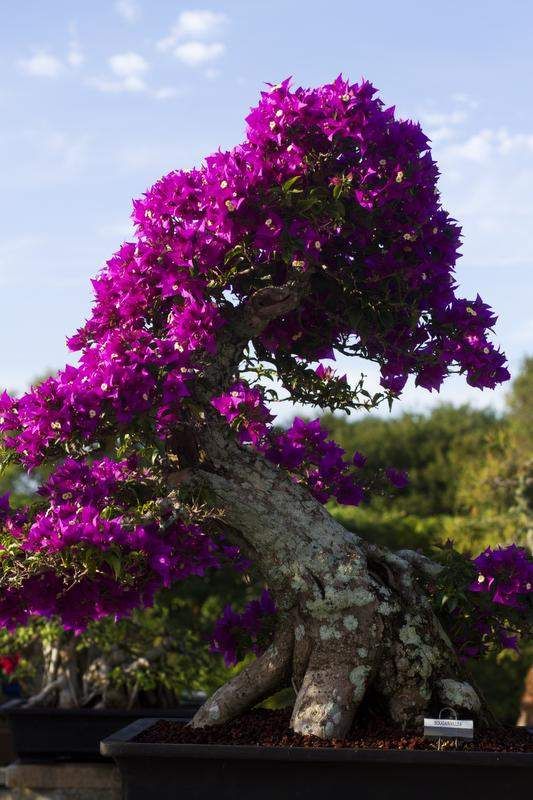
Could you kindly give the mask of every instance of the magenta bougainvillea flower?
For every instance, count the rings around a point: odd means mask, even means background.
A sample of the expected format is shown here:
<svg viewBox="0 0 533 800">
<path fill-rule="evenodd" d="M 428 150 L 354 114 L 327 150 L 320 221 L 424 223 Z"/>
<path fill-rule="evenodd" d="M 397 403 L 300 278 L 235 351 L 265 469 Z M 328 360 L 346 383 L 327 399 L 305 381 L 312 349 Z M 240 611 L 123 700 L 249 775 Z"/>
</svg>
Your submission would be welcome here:
<svg viewBox="0 0 533 800">
<path fill-rule="evenodd" d="M 513 544 L 506 547 L 488 548 L 473 561 L 478 573 L 477 579 L 469 586 L 471 592 L 487 592 L 495 603 L 519 609 L 526 607 L 526 599 L 531 596 L 533 584 L 533 562 L 524 548 L 520 548 Z"/>
<path fill-rule="evenodd" d="M 386 476 L 391 485 L 399 489 L 405 488 L 409 484 L 407 472 L 390 467 L 386 469 Z"/>
<path fill-rule="evenodd" d="M 236 612 L 229 604 L 225 607 L 222 614 L 216 622 L 211 641 L 211 652 L 222 655 L 226 666 L 233 666 L 247 651 L 251 651 L 258 655 L 263 649 L 262 641 L 269 618 L 275 615 L 277 610 L 274 602 L 269 593 L 265 588 L 258 599 L 248 602 L 242 613 Z"/>
</svg>

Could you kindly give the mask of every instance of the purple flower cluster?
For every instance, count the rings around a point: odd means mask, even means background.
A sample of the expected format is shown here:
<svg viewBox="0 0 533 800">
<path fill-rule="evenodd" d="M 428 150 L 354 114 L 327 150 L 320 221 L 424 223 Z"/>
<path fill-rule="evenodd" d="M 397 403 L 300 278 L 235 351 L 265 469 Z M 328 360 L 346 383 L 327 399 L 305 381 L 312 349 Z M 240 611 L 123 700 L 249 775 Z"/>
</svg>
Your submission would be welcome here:
<svg viewBox="0 0 533 800">
<path fill-rule="evenodd" d="M 213 399 L 212 404 L 234 429 L 241 443 L 250 443 L 273 463 L 286 469 L 295 481 L 305 484 L 320 502 L 325 503 L 334 496 L 340 504 L 359 505 L 364 498 L 365 492 L 356 470 L 362 469 L 366 463 L 366 457 L 357 451 L 350 462 L 345 459 L 346 451 L 332 440 L 328 439 L 328 432 L 321 424 L 320 419 L 309 421 L 296 417 L 288 430 L 278 432 L 268 424 L 275 418 L 269 412 L 264 402 L 261 390 L 257 388 L 250 388 L 244 381 L 240 381 L 227 392 Z M 406 488 L 408 482 L 407 473 L 393 468 L 387 468 L 384 474 L 389 484 L 398 489 Z"/>
<path fill-rule="evenodd" d="M 460 571 L 461 577 L 474 573 L 475 579 L 468 578 L 466 584 L 461 579 L 460 591 L 461 603 L 455 605 L 451 614 L 450 632 L 458 653 L 462 659 L 481 657 L 491 649 L 518 649 L 519 642 L 530 623 L 530 618 L 533 607 L 533 561 L 525 549 L 513 544 L 505 547 L 489 548 L 469 562 L 470 568 L 467 572 Z"/>
<path fill-rule="evenodd" d="M 453 626 L 452 639 L 460 659 L 464 662 L 469 659 L 478 659 L 484 656 L 495 646 L 500 650 L 506 649 L 519 650 L 519 634 L 511 627 L 509 622 L 495 618 L 490 612 L 478 610 L 475 619 L 460 619 L 458 614 Z"/>
<path fill-rule="evenodd" d="M 165 265 L 158 262 L 158 277 L 142 246 L 125 245 L 110 262 L 103 276 L 94 282 L 97 299 L 92 319 L 68 342 L 71 348 L 84 347 L 78 367 L 67 367 L 16 400 L 5 393 L 0 398 L 0 432 L 4 431 L 4 445 L 15 451 L 24 465 L 29 468 L 39 465 L 47 455 L 70 441 L 91 442 L 103 437 L 118 426 L 123 428 L 143 416 L 154 413 L 156 428 L 162 437 L 179 417 L 182 399 L 190 394 L 188 384 L 194 375 L 193 356 L 197 351 L 212 354 L 216 351 L 216 332 L 222 323 L 219 311 L 214 303 L 205 300 L 199 282 L 175 277 L 177 283 L 161 337 L 143 328 L 158 298 L 166 299 Z M 162 284 L 157 292 L 149 289 L 150 279 Z M 136 276 L 136 303 L 131 296 L 133 280 Z M 135 312 L 143 317 L 127 317 Z M 141 290 L 146 278 L 146 292 Z M 131 300 L 127 304 L 122 292 Z"/>
<path fill-rule="evenodd" d="M 386 110 L 370 84 L 350 85 L 341 79 L 317 90 L 290 90 L 287 81 L 264 95 L 261 103 L 248 118 L 250 139 L 259 145 L 269 144 L 271 153 L 296 152 L 330 154 L 321 165 L 320 180 L 328 179 L 334 199 L 341 201 L 343 208 L 314 206 L 313 225 L 306 220 L 292 220 L 282 235 L 276 218 L 276 245 L 283 241 L 292 245 L 290 266 L 306 270 L 319 263 L 323 276 L 301 307 L 282 322 L 272 322 L 262 340 L 273 352 L 282 347 L 305 357 L 319 357 L 316 332 L 333 346 L 354 336 L 360 353 L 381 363 L 383 386 L 395 394 L 402 391 L 409 373 L 415 373 L 417 385 L 437 390 L 451 367 L 456 364 L 474 387 L 491 387 L 508 378 L 504 357 L 485 337 L 496 318 L 479 299 L 471 301 L 456 299 L 453 273 L 461 232 L 441 207 L 436 185 L 438 170 L 429 153 L 428 141 L 418 125 L 395 119 L 392 107 Z M 298 167 L 302 179 L 294 186 L 308 205 L 318 189 L 308 165 Z M 368 326 L 367 308 L 377 310 Z"/>
<path fill-rule="evenodd" d="M 345 452 L 338 444 L 328 438 L 328 432 L 321 424 L 320 420 L 306 421 L 296 417 L 289 429 L 277 435 L 272 436 L 269 443 L 264 445 L 263 449 L 266 456 L 272 462 L 281 466 L 290 472 L 296 480 L 305 484 L 320 502 L 325 503 L 332 495 L 340 504 L 359 505 L 364 498 L 364 491 L 350 463 L 344 460 Z"/>
<path fill-rule="evenodd" d="M 228 392 L 212 399 L 211 403 L 237 432 L 238 439 L 242 443 L 251 443 L 256 446 L 268 435 L 269 431 L 268 423 L 275 418 L 268 410 L 263 399 L 263 393 L 258 388 L 250 388 L 243 380 L 230 387 Z"/>
<path fill-rule="evenodd" d="M 130 490 L 147 477 L 137 470 L 132 460 L 117 462 L 106 458 L 90 463 L 69 459 L 63 461 L 38 492 L 48 500 L 45 510 L 37 512 L 29 525 L 24 514 L 10 509 L 7 500 L 2 498 L 0 524 L 18 543 L 21 551 L 29 555 L 42 554 L 46 566 L 56 554 L 77 557 L 86 565 L 82 578 L 74 580 L 73 569 L 65 563 L 62 575 L 45 568 L 46 581 L 39 575 L 29 575 L 21 586 L 10 588 L 0 596 L 0 621 L 9 628 L 24 623 L 31 615 L 59 616 L 64 626 L 80 630 L 92 619 L 98 619 L 110 613 L 124 614 L 153 597 L 156 590 L 193 575 L 204 575 L 208 569 L 220 567 L 221 558 L 236 558 L 236 554 L 217 545 L 196 525 L 183 523 L 179 519 L 139 524 L 128 522 L 126 516 Z M 123 581 L 118 580 L 118 570 L 126 571 Z"/>
<path fill-rule="evenodd" d="M 398 489 L 403 489 L 408 485 L 409 481 L 408 476 L 406 471 L 400 470 L 390 467 L 385 470 L 385 474 L 387 479 L 392 486 Z"/>
<path fill-rule="evenodd" d="M 506 547 L 488 548 L 473 561 L 478 573 L 477 579 L 469 587 L 470 591 L 475 592 L 488 593 L 494 603 L 521 610 L 527 608 L 527 602 L 533 600 L 533 561 L 524 548 L 520 548 L 513 544 Z"/>
<path fill-rule="evenodd" d="M 320 363 L 315 372 L 318 377 L 324 382 L 337 381 L 347 383 L 347 375 L 345 374 L 341 376 L 337 376 L 335 369 L 330 366 L 325 366 L 324 364 Z"/>
<path fill-rule="evenodd" d="M 226 666 L 233 666 L 250 650 L 257 655 L 261 653 L 264 648 L 264 641 L 265 627 L 269 620 L 277 611 L 275 604 L 268 590 L 264 589 L 259 599 L 248 602 L 242 613 L 237 612 L 229 605 L 225 606 L 222 614 L 217 621 L 213 630 L 211 645 L 211 652 L 222 655 Z"/>
<path fill-rule="evenodd" d="M 153 603 L 155 592 L 159 587 L 156 582 L 139 581 L 133 585 L 119 583 L 110 572 L 96 577 L 83 577 L 75 579 L 66 572 L 62 577 L 52 570 L 44 570 L 26 579 L 23 587 L 11 587 L 4 591 L 0 604 L 0 625 L 10 630 L 28 623 L 31 617 L 36 616 L 59 619 L 64 628 L 80 634 L 90 622 L 110 616 L 118 620 L 127 615 L 140 606 L 149 606 Z"/>
</svg>

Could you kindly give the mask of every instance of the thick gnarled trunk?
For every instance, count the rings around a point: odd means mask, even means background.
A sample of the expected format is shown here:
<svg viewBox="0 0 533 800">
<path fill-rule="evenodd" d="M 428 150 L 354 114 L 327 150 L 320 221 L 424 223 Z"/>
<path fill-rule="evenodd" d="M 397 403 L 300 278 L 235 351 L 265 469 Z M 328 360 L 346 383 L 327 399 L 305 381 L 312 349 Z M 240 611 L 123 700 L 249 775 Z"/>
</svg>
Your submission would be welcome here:
<svg viewBox="0 0 533 800">
<path fill-rule="evenodd" d="M 342 737 L 348 730 L 369 687 L 384 698 L 392 719 L 403 724 L 418 723 L 431 701 L 479 713 L 481 705 L 476 693 L 464 679 L 451 644 L 439 623 L 424 592 L 422 575 L 435 575 L 439 567 L 413 551 L 394 553 L 368 543 L 342 527 L 309 493 L 260 456 L 237 445 L 215 424 L 209 425 L 202 444 L 206 454 L 205 467 L 195 473 L 194 483 L 208 490 L 224 524 L 229 527 L 259 568 L 279 608 L 279 625 L 273 642 L 266 652 L 210 698 L 195 716 L 193 726 L 220 724 L 231 719 L 279 689 L 292 684 L 297 694 L 291 721 L 295 731 L 332 739 Z"/>
</svg>

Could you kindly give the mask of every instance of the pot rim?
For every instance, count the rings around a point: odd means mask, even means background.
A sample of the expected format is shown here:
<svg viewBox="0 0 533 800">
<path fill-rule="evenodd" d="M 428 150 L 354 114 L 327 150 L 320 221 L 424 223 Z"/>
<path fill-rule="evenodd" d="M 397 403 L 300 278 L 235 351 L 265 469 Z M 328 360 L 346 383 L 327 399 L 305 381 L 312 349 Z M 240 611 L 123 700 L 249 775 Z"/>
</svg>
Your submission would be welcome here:
<svg viewBox="0 0 533 800">
<path fill-rule="evenodd" d="M 161 743 L 144 743 L 131 740 L 160 720 L 176 721 L 173 717 L 154 717 L 139 719 L 100 742 L 100 752 L 104 756 L 122 759 L 143 757 L 239 760 L 274 761 L 301 761 L 375 763 L 442 765 L 496 767 L 500 766 L 533 768 L 533 753 L 470 751 L 423 751 L 334 748 L 276 747 L 246 745 L 224 745 Z"/>
</svg>

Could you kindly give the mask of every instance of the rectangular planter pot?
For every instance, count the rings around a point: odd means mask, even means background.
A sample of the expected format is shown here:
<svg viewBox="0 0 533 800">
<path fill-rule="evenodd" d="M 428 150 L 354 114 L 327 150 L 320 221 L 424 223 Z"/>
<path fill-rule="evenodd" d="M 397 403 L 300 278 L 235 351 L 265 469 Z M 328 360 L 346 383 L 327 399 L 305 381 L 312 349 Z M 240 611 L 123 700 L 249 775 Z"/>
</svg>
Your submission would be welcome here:
<svg viewBox="0 0 533 800">
<path fill-rule="evenodd" d="M 156 718 L 139 720 L 101 742 L 101 754 L 114 758 L 121 772 L 125 800 L 179 800 L 303 800 L 331 800 L 337 796 L 361 800 L 470 800 L 517 800 L 530 796 L 533 779 L 533 754 L 472 752 L 350 750 L 346 749 L 274 748 L 251 746 L 136 743 L 132 739 L 156 722 Z"/>
<path fill-rule="evenodd" d="M 102 710 L 90 709 L 58 709 L 42 707 L 25 707 L 24 700 L 12 700 L 0 706 L 0 714 L 7 718 L 11 733 L 12 746 L 17 758 L 22 759 L 48 758 L 66 760 L 103 760 L 100 751 L 100 741 L 119 729 L 141 718 L 159 716 L 189 720 L 194 714 L 199 706 L 195 704 L 182 705 L 172 709 L 127 710 L 117 709 Z"/>
</svg>

